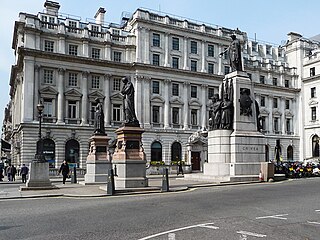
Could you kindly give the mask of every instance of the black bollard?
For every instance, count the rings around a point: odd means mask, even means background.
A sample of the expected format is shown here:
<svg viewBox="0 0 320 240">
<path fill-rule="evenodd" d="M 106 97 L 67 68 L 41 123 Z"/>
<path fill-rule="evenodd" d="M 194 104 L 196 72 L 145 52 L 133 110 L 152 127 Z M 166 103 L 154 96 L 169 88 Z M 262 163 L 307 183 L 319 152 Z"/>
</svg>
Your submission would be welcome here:
<svg viewBox="0 0 320 240">
<path fill-rule="evenodd" d="M 114 176 L 118 177 L 116 176 L 118 176 L 117 173 L 117 165 L 115 165 L 114 168 Z"/>
<path fill-rule="evenodd" d="M 162 181 L 162 192 L 169 192 L 169 184 L 168 169 L 166 168 L 164 168 Z"/>
<path fill-rule="evenodd" d="M 71 177 L 71 183 L 77 183 L 77 179 L 76 166 L 74 166 L 73 171 L 73 175 Z"/>
<path fill-rule="evenodd" d="M 114 177 L 113 169 L 109 169 L 108 172 L 107 187 L 107 195 L 114 195 L 115 193 Z"/>
</svg>

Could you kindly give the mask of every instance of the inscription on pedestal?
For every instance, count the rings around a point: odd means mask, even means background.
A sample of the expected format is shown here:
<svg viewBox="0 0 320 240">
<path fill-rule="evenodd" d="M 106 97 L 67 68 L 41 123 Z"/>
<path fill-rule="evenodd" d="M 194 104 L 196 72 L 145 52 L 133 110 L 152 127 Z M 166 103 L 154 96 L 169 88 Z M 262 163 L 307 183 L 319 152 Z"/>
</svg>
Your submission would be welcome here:
<svg viewBox="0 0 320 240">
<path fill-rule="evenodd" d="M 107 152 L 107 147 L 105 146 L 96 146 L 96 152 Z"/>
<path fill-rule="evenodd" d="M 139 141 L 127 141 L 126 144 L 126 148 L 129 149 L 139 149 Z"/>
</svg>

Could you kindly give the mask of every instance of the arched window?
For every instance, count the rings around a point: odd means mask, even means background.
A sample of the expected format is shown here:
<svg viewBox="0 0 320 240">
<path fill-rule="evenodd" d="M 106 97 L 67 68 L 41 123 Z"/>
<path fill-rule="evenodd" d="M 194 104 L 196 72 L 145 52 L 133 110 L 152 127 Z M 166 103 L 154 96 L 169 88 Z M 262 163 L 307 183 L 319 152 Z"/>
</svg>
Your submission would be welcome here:
<svg viewBox="0 0 320 240">
<path fill-rule="evenodd" d="M 162 161 L 162 147 L 161 143 L 156 141 L 157 142 L 153 142 L 151 146 L 151 161 Z"/>
<path fill-rule="evenodd" d="M 69 163 L 75 163 L 79 168 L 79 154 L 80 146 L 78 141 L 73 139 L 66 141 L 65 150 L 65 160 Z"/>
<path fill-rule="evenodd" d="M 319 139 L 318 135 L 314 135 L 316 136 L 313 136 L 312 141 L 312 156 L 315 157 L 319 157 Z"/>
<path fill-rule="evenodd" d="M 182 160 L 182 148 L 180 143 L 178 142 L 174 142 L 171 146 L 171 161 L 178 161 Z"/>
<path fill-rule="evenodd" d="M 268 145 L 265 145 L 265 162 L 269 162 L 270 158 L 269 157 L 269 149 Z"/>
<path fill-rule="evenodd" d="M 54 168 L 55 166 L 55 142 L 52 140 L 47 138 L 43 140 L 43 153 L 45 157 L 45 158 L 48 162 L 50 167 Z"/>
<path fill-rule="evenodd" d="M 293 148 L 290 144 L 290 146 L 288 146 L 287 151 L 287 160 L 289 161 L 293 161 Z"/>
</svg>

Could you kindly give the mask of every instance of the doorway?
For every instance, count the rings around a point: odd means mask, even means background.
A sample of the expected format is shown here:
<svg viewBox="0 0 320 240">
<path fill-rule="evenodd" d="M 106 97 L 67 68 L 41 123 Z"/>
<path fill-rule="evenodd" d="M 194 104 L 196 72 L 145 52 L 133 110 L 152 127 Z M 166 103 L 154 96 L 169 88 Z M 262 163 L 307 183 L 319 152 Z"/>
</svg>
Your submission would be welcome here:
<svg viewBox="0 0 320 240">
<path fill-rule="evenodd" d="M 200 171 L 200 163 L 201 159 L 200 156 L 200 152 L 191 152 L 191 157 L 192 171 Z"/>
</svg>

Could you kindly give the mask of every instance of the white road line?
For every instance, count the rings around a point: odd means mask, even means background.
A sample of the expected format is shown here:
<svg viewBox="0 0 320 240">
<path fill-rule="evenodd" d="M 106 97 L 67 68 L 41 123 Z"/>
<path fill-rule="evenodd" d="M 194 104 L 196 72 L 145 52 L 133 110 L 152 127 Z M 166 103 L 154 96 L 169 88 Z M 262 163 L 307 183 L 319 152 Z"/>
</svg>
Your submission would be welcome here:
<svg viewBox="0 0 320 240">
<path fill-rule="evenodd" d="M 316 212 L 320 212 L 320 210 L 315 210 Z"/>
<path fill-rule="evenodd" d="M 240 234 L 244 234 L 245 235 L 257 237 L 262 238 L 267 236 L 267 235 L 255 233 L 244 231 L 239 231 L 236 233 Z"/>
<path fill-rule="evenodd" d="M 263 219 L 270 218 L 279 219 L 286 220 L 288 219 L 281 216 L 286 216 L 290 214 L 280 214 L 278 215 L 265 216 L 261 217 L 256 217 L 256 219 Z"/>
<path fill-rule="evenodd" d="M 315 224 L 320 225 L 320 223 L 318 222 L 314 222 L 306 221 L 311 224 Z"/>
<path fill-rule="evenodd" d="M 154 238 L 159 236 L 164 235 L 171 233 L 180 231 L 193 228 L 202 227 L 209 227 L 213 229 L 219 229 L 219 227 L 211 226 L 209 226 L 215 223 L 206 223 L 204 224 L 192 225 L 190 226 L 179 228 L 163 232 L 149 236 L 139 239 L 140 240 L 145 240 Z"/>
</svg>

